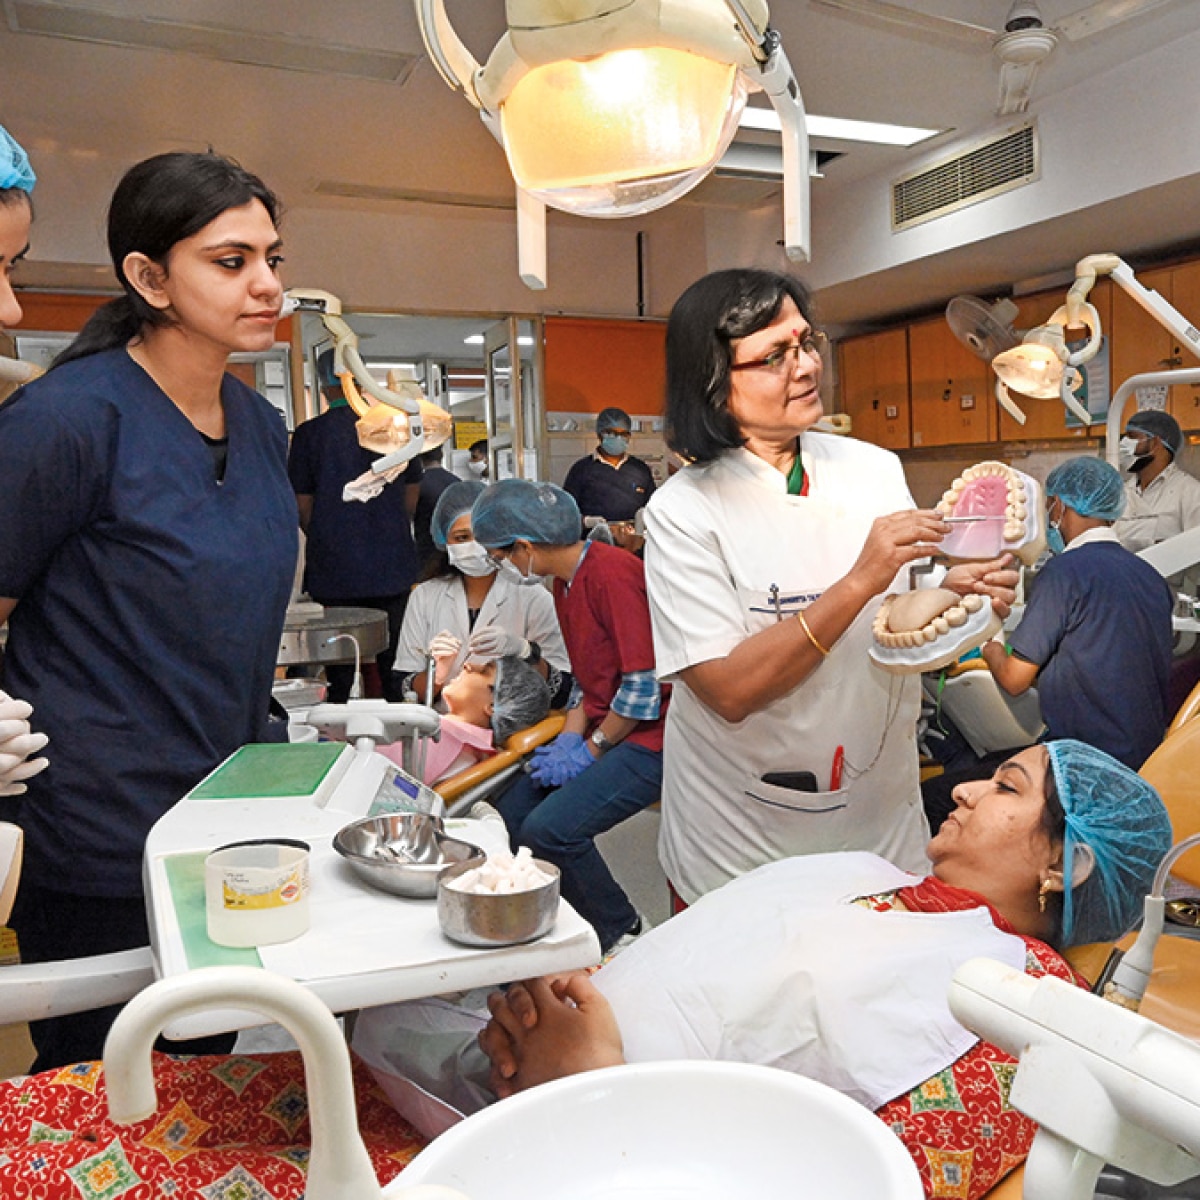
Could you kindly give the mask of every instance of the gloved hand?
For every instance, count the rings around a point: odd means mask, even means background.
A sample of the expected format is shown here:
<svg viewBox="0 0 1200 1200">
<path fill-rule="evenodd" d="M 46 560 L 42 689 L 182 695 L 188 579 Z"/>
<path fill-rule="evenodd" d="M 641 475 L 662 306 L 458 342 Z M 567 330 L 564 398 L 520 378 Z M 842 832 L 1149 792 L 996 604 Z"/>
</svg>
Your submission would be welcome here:
<svg viewBox="0 0 1200 1200">
<path fill-rule="evenodd" d="M 567 732 L 561 734 L 548 744 L 535 750 L 529 773 L 538 784 L 545 787 L 559 787 L 579 775 L 596 761 L 581 734 Z"/>
<path fill-rule="evenodd" d="M 528 656 L 531 649 L 529 641 L 517 634 L 509 632 L 498 626 L 491 625 L 477 627 L 471 635 L 468 642 L 468 652 L 471 657 L 491 659 L 514 655 L 524 658 Z"/>
<path fill-rule="evenodd" d="M 27 702 L 14 699 L 0 690 L 0 796 L 20 795 L 27 790 L 24 781 L 36 775 L 49 764 L 46 758 L 29 759 L 29 756 L 38 752 L 49 743 L 45 734 L 32 732 L 28 720 L 33 710 Z"/>
<path fill-rule="evenodd" d="M 442 630 L 431 640 L 428 653 L 434 658 L 434 676 L 435 684 L 440 687 L 446 683 L 450 675 L 461 648 L 461 640 L 448 631 Z"/>
</svg>

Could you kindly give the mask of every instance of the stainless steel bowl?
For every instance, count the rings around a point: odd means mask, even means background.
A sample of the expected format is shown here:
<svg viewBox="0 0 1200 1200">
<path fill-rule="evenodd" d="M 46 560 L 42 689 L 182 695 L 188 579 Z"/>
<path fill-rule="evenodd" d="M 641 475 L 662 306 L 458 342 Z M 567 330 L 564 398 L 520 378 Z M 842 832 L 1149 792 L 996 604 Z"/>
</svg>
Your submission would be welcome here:
<svg viewBox="0 0 1200 1200">
<path fill-rule="evenodd" d="M 546 860 L 533 859 L 537 866 L 553 878 L 545 885 L 522 892 L 498 894 L 478 894 L 461 891 L 446 885 L 476 864 L 465 863 L 449 868 L 439 878 L 437 890 L 437 913 L 442 930 L 451 940 L 474 947 L 491 947 L 513 945 L 531 941 L 548 933 L 555 923 L 560 895 L 560 871 Z"/>
<path fill-rule="evenodd" d="M 477 866 L 486 861 L 486 855 L 478 846 L 444 834 L 442 818 L 423 813 L 397 813 L 361 819 L 344 827 L 333 839 L 334 848 L 365 882 L 390 893 L 410 898 L 429 899 L 437 894 L 438 880 L 442 873 L 454 865 Z"/>
</svg>

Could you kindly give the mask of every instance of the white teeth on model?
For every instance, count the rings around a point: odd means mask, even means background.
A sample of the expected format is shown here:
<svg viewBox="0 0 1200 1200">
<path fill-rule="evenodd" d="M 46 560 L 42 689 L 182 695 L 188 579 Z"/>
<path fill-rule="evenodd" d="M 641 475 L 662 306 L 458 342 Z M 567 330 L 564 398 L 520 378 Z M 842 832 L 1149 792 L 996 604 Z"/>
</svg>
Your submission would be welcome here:
<svg viewBox="0 0 1200 1200">
<path fill-rule="evenodd" d="M 960 604 L 949 610 L 943 616 L 950 627 L 957 627 L 965 624 L 968 619 L 968 615 L 964 607 Z"/>
<path fill-rule="evenodd" d="M 973 594 L 963 597 L 961 603 L 963 608 L 969 613 L 973 613 L 977 611 L 982 607 L 983 601 L 982 597 Z"/>
</svg>

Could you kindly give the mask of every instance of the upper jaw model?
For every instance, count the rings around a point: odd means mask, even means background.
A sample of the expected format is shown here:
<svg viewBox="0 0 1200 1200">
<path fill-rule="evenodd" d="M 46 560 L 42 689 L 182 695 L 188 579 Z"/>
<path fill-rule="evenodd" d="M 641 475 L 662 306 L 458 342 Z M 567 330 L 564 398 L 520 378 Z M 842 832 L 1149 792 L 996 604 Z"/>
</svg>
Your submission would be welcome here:
<svg viewBox="0 0 1200 1200">
<path fill-rule="evenodd" d="M 954 526 L 939 547 L 943 556 L 956 561 L 988 560 L 1008 552 L 1029 566 L 1036 562 L 1046 545 L 1041 486 L 1031 477 L 999 461 L 987 461 L 968 468 L 944 494 L 935 509 Z M 871 656 L 882 668 L 895 673 L 916 673 L 940 669 L 993 636 L 1003 623 L 993 611 L 990 598 L 979 595 L 960 596 L 949 589 L 934 588 L 887 596 L 874 620 Z"/>
</svg>

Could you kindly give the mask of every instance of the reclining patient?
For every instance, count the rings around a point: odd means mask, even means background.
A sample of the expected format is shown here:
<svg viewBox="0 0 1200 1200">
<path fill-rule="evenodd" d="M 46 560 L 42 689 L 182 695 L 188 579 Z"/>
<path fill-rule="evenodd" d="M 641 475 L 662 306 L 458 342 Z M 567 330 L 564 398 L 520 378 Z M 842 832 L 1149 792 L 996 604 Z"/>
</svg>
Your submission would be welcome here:
<svg viewBox="0 0 1200 1200">
<path fill-rule="evenodd" d="M 426 1001 L 360 1014 L 354 1045 L 374 1043 L 368 1062 L 389 1095 L 398 1073 L 422 1083 L 411 1059 L 441 1039 L 456 1070 L 476 1068 L 478 1103 L 569 1073 L 627 1061 L 705 1057 L 764 1063 L 816 1077 L 872 1106 L 914 1156 L 930 1197 L 977 1198 L 1027 1156 L 1035 1126 L 1006 1103 L 1015 1060 L 960 1028 L 949 1014 L 945 992 L 958 964 L 979 954 L 1080 981 L 1052 946 L 1116 939 L 1133 924 L 1171 837 L 1168 816 L 1152 788 L 1120 763 L 1077 742 L 1062 741 L 1024 749 L 987 780 L 960 786 L 956 809 L 928 847 L 933 875 L 918 879 L 865 852 L 809 856 L 769 864 L 725 885 L 634 943 L 594 974 L 533 981 L 490 998 L 492 1018 L 477 1045 L 473 1036 L 415 1032 Z M 233 1187 L 282 1200 L 303 1194 L 307 1129 L 298 1054 L 178 1059 L 155 1055 L 160 1111 L 147 1121 L 122 1129 L 106 1119 L 99 1066 L 91 1063 L 0 1085 L 0 1195 L 19 1195 L 33 1177 L 46 1196 L 76 1196 L 88 1180 L 150 1179 L 161 1194 L 174 1182 L 182 1195 L 233 1194 Z M 381 1182 L 387 1182 L 422 1144 L 355 1062 L 359 1122 Z M 456 1078 L 455 1101 L 472 1090 Z"/>
<path fill-rule="evenodd" d="M 945 1001 L 951 976 L 964 960 L 984 954 L 1033 973 L 1076 978 L 1053 947 L 1116 939 L 1134 925 L 1157 865 L 1172 843 L 1169 820 L 1155 790 L 1118 762 L 1080 742 L 1058 741 L 1017 753 L 988 781 L 959 785 L 956 808 L 928 847 L 933 874 L 920 880 L 869 854 L 851 853 L 794 858 L 762 867 L 722 887 L 630 946 L 597 973 L 535 980 L 489 997 L 493 1018 L 479 1039 L 491 1061 L 490 1084 L 498 1096 L 567 1074 L 626 1061 L 713 1058 L 769 1064 L 816 1078 L 869 1106 L 899 1135 L 916 1161 L 929 1196 L 978 1197 L 1027 1156 L 1034 1124 L 1006 1104 L 1014 1060 L 957 1025 Z"/>
<path fill-rule="evenodd" d="M 488 660 L 469 660 L 441 692 L 448 712 L 442 714 L 439 740 L 427 746 L 422 782 L 433 784 L 493 754 L 515 733 L 544 719 L 549 711 L 551 698 L 548 683 L 535 668 L 516 655 Z M 398 744 L 377 746 L 379 752 L 404 768 L 403 748 Z"/>
</svg>

